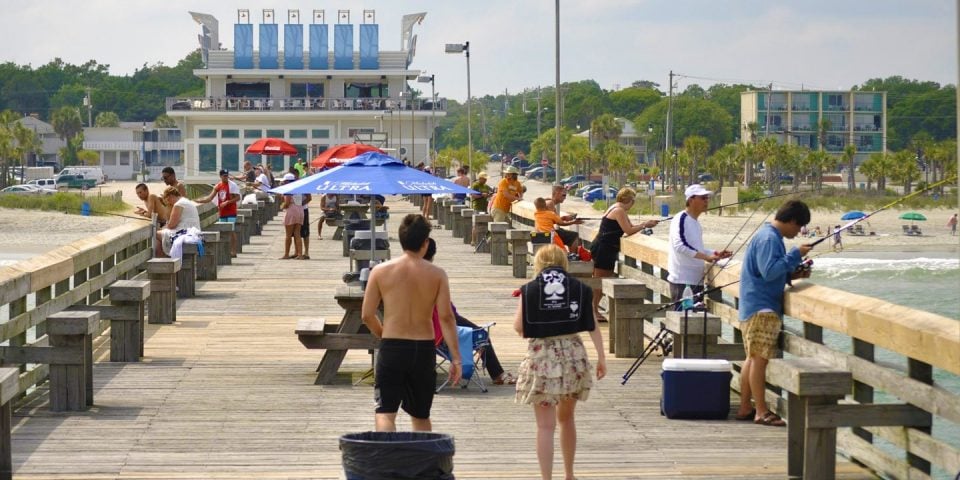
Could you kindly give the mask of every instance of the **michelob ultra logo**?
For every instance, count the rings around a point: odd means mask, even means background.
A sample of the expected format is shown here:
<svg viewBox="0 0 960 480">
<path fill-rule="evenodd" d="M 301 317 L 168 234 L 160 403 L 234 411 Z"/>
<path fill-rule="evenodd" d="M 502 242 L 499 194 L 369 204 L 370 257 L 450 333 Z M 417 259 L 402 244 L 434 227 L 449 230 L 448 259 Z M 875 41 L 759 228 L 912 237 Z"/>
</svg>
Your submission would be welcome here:
<svg viewBox="0 0 960 480">
<path fill-rule="evenodd" d="M 398 181 L 398 184 L 403 188 L 410 191 L 427 191 L 436 192 L 451 191 L 452 189 L 445 185 L 442 185 L 435 182 L 420 182 Z"/>
</svg>

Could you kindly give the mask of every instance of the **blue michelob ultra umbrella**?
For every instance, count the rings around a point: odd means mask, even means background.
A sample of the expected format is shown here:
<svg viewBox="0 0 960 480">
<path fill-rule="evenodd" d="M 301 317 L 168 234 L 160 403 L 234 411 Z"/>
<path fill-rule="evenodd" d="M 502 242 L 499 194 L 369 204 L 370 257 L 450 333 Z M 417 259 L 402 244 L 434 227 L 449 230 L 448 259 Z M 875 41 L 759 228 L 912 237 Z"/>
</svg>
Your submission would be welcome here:
<svg viewBox="0 0 960 480">
<path fill-rule="evenodd" d="M 270 192 L 281 194 L 351 194 L 355 195 L 438 194 L 475 194 L 479 192 L 404 165 L 401 161 L 382 153 L 373 151 L 364 153 L 338 167 L 271 189 Z M 375 202 L 371 201 L 371 258 L 374 258 L 375 238 Z"/>
<path fill-rule="evenodd" d="M 847 221 L 850 220 L 854 220 L 868 216 L 864 212 L 860 211 L 850 211 L 842 214 L 841 220 Z"/>
</svg>

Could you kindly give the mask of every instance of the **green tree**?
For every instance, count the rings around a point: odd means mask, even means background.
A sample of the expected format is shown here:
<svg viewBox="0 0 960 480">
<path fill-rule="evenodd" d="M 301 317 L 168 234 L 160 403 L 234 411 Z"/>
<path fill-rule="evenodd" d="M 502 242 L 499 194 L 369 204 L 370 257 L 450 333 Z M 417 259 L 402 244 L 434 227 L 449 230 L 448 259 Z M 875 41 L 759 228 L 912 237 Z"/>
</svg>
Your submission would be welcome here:
<svg viewBox="0 0 960 480">
<path fill-rule="evenodd" d="M 81 165 L 96 165 L 99 161 L 99 153 L 95 151 L 82 149 L 76 152 L 77 161 Z"/>
<path fill-rule="evenodd" d="M 722 108 L 709 100 L 685 97 L 678 97 L 674 99 L 673 118 L 673 135 L 675 139 L 683 139 L 692 135 L 698 135 L 707 138 L 712 148 L 717 148 L 732 141 L 731 116 Z M 665 124 L 668 100 L 662 98 L 658 103 L 644 110 L 634 121 L 634 125 L 654 125 L 654 138 L 663 138 L 662 132 Z"/>
<path fill-rule="evenodd" d="M 893 172 L 894 168 L 892 156 L 881 152 L 875 152 L 869 156 L 869 158 L 862 163 L 859 170 L 868 178 L 867 186 L 869 191 L 871 181 L 877 182 L 877 190 L 883 192 L 886 188 L 886 180 Z"/>
<path fill-rule="evenodd" d="M 176 122 L 172 118 L 165 114 L 159 114 L 154 121 L 154 126 L 157 128 L 177 128 Z"/>
<path fill-rule="evenodd" d="M 561 174 L 580 172 L 589 173 L 591 156 L 588 142 L 586 138 L 573 135 L 573 130 L 563 128 L 560 133 L 561 153 Z M 556 158 L 555 151 L 555 128 L 547 130 L 531 144 L 530 157 L 535 159 L 546 158 L 552 166 Z"/>
<path fill-rule="evenodd" d="M 120 123 L 120 120 L 116 113 L 107 111 L 98 113 L 95 119 L 95 127 L 118 127 Z"/>
<path fill-rule="evenodd" d="M 658 102 L 662 98 L 662 94 L 658 91 L 652 88 L 629 87 L 624 89 L 610 93 L 609 96 L 611 111 L 615 116 L 625 118 L 634 118 L 641 113 L 648 107 Z"/>
<path fill-rule="evenodd" d="M 62 140 L 67 141 L 82 133 L 82 121 L 78 110 L 74 107 L 62 107 L 53 113 L 51 120 L 52 124 L 54 130 Z"/>
<path fill-rule="evenodd" d="M 692 184 L 696 183 L 697 175 L 702 164 L 705 160 L 710 149 L 709 141 L 704 137 L 697 135 L 692 135 L 684 138 L 682 151 L 687 159 L 689 167 L 689 172 L 686 184 Z"/>
<path fill-rule="evenodd" d="M 847 188 L 849 192 L 853 192 L 855 188 L 855 158 L 857 151 L 856 145 L 850 144 L 845 146 L 842 155 L 842 162 L 846 165 L 847 173 Z"/>
<path fill-rule="evenodd" d="M 892 176 L 893 180 L 903 185 L 903 193 L 907 194 L 911 193 L 913 180 L 919 176 L 919 169 L 916 161 L 914 152 L 907 150 L 901 150 L 893 154 L 892 163 Z"/>
<path fill-rule="evenodd" d="M 632 149 L 615 141 L 607 141 L 603 143 L 602 155 L 610 173 L 614 179 L 614 183 L 622 186 L 627 179 L 629 174 L 635 172 L 637 165 L 635 155 Z"/>
<path fill-rule="evenodd" d="M 733 175 L 737 170 L 738 165 L 737 150 L 737 144 L 727 144 L 715 151 L 714 154 L 707 158 L 706 166 L 708 171 L 719 181 L 719 188 L 723 188 L 725 181 L 728 180 L 733 184 Z"/>
</svg>

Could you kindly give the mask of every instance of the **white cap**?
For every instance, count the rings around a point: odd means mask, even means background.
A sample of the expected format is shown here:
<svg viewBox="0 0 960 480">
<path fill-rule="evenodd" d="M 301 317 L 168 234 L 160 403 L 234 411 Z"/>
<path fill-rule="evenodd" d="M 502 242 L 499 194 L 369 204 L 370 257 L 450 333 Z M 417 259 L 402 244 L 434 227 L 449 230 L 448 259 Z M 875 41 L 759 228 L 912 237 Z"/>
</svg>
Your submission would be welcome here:
<svg viewBox="0 0 960 480">
<path fill-rule="evenodd" d="M 286 181 L 294 181 L 296 178 L 294 174 L 292 173 L 286 173 L 285 175 L 284 173 L 283 180 Z"/>
<path fill-rule="evenodd" d="M 705 189 L 701 184 L 694 184 L 687 187 L 685 191 L 685 197 L 688 201 L 693 196 L 713 195 L 713 192 Z"/>
</svg>

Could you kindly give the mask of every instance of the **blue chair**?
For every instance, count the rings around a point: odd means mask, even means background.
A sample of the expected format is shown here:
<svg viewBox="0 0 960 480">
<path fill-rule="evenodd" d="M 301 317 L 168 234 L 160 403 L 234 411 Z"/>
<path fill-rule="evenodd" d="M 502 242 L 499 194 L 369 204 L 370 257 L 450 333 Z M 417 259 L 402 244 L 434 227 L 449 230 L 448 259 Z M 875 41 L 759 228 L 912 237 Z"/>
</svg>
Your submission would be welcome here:
<svg viewBox="0 0 960 480">
<path fill-rule="evenodd" d="M 487 387 L 475 370 L 485 367 L 485 356 L 486 348 L 490 346 L 489 330 L 496 322 L 492 322 L 475 328 L 457 326 L 462 368 L 461 388 L 466 389 L 471 382 L 478 386 L 481 392 L 487 393 Z M 437 370 L 447 377 L 441 385 L 436 388 L 437 394 L 449 384 L 448 370 L 445 366 L 451 359 L 450 353 L 445 343 L 441 342 L 436 348 L 436 354 L 441 358 L 437 365 Z M 472 354 L 466 355 L 467 350 Z"/>
</svg>

